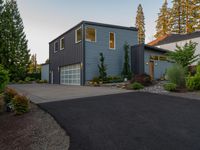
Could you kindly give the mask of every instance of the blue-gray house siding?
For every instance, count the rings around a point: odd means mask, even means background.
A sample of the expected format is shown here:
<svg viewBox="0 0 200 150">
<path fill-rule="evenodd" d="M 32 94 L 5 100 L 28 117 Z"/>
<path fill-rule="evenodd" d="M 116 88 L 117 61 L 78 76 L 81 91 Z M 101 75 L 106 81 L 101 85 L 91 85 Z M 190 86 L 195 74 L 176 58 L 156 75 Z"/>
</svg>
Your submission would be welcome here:
<svg viewBox="0 0 200 150">
<path fill-rule="evenodd" d="M 80 64 L 81 68 L 80 69 L 81 75 L 80 79 L 81 83 L 79 84 L 83 85 L 89 80 L 96 76 L 99 76 L 98 68 L 99 60 L 99 55 L 102 51 L 105 57 L 105 63 L 107 66 L 107 71 L 108 75 L 120 75 L 122 71 L 123 62 L 124 56 L 124 51 L 123 47 L 126 41 L 130 46 L 137 44 L 137 29 L 132 27 L 126 27 L 99 23 L 83 21 L 78 24 L 49 43 L 49 55 L 50 65 L 49 69 L 50 73 L 49 80 L 50 83 L 59 84 L 61 83 L 61 68 L 71 65 L 76 64 Z M 85 29 L 88 27 L 92 27 L 96 29 L 96 42 L 89 42 L 85 40 Z M 109 33 L 114 31 L 115 35 L 115 39 L 116 49 L 114 50 L 109 49 Z M 75 41 L 75 37 L 76 29 L 80 28 L 82 26 L 82 38 L 81 42 L 77 43 Z M 59 50 L 55 53 L 54 50 L 54 45 L 57 41 L 60 48 L 60 41 L 64 36 L 64 50 L 57 49 Z"/>
<path fill-rule="evenodd" d="M 99 75 L 98 69 L 99 59 L 99 54 L 103 52 L 105 59 L 105 63 L 107 67 L 107 74 L 110 75 L 120 75 L 122 71 L 123 61 L 124 63 L 124 45 L 126 41 L 130 46 L 133 45 L 137 44 L 137 31 L 126 30 L 122 29 L 105 27 L 90 25 L 86 25 L 86 27 L 92 27 L 96 29 L 96 42 L 85 42 L 85 77 L 86 81 L 90 80 L 94 77 Z M 114 31 L 115 35 L 115 49 L 109 49 L 109 33 Z"/>
<path fill-rule="evenodd" d="M 162 56 L 166 57 L 167 50 L 158 48 L 143 44 L 139 44 L 141 45 L 135 45 L 131 47 L 131 56 L 132 72 L 135 74 L 149 74 L 150 76 L 150 62 L 153 62 L 154 66 L 154 79 L 159 79 L 163 77 L 166 73 L 166 71 L 169 67 L 173 65 L 173 63 L 166 60 L 152 60 L 151 57 L 156 56 Z"/>
<path fill-rule="evenodd" d="M 166 61 L 154 60 L 154 79 L 160 79 L 160 78 L 165 76 L 167 68 L 168 68 L 173 65 L 172 64 L 172 63 L 168 61 Z M 149 66 L 150 56 L 163 56 L 163 53 L 158 51 L 156 51 L 146 50 L 144 53 L 144 70 L 146 74 L 149 74 Z"/>
</svg>

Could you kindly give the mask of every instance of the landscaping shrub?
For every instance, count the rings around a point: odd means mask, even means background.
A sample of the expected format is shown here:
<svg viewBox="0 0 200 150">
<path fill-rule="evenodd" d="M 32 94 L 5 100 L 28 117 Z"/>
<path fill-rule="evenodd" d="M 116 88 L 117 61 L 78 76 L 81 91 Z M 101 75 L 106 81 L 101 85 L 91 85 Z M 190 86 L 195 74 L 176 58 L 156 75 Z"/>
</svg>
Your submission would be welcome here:
<svg viewBox="0 0 200 150">
<path fill-rule="evenodd" d="M 4 108 L 4 99 L 3 94 L 0 94 L 0 113 L 3 112 Z"/>
<path fill-rule="evenodd" d="M 176 84 L 178 87 L 185 87 L 185 69 L 180 65 L 175 65 L 171 67 L 172 68 L 167 69 L 167 74 L 166 72 L 167 80 L 168 80 L 172 83 Z"/>
<path fill-rule="evenodd" d="M 91 81 L 93 85 L 99 85 L 101 81 L 99 77 L 93 77 L 92 81 Z"/>
<path fill-rule="evenodd" d="M 14 108 L 16 114 L 19 115 L 24 114 L 24 113 L 28 112 L 29 108 L 29 101 L 26 96 L 16 95 L 13 99 L 12 101 Z"/>
<path fill-rule="evenodd" d="M 140 74 L 142 75 L 134 75 L 132 79 L 131 78 L 131 83 L 137 82 L 143 85 L 144 86 L 148 86 L 152 84 L 151 77 L 149 75 L 145 74 Z"/>
<path fill-rule="evenodd" d="M 122 77 L 118 76 L 108 76 L 105 81 L 102 82 L 105 83 L 116 83 L 123 82 L 124 81 Z"/>
<path fill-rule="evenodd" d="M 191 91 L 196 90 L 200 90 L 200 65 L 198 65 L 196 69 L 196 74 L 193 76 L 189 76 L 186 81 L 186 85 L 187 89 Z"/>
<path fill-rule="evenodd" d="M 12 111 L 14 109 L 13 106 L 12 101 L 15 96 L 19 94 L 15 91 L 15 90 L 10 88 L 6 88 L 5 92 L 4 93 L 4 99 L 5 105 L 7 109 L 7 111 Z"/>
<path fill-rule="evenodd" d="M 26 82 L 22 80 L 20 80 L 19 79 L 18 84 L 25 84 Z"/>
<path fill-rule="evenodd" d="M 8 83 L 9 81 L 9 76 L 8 71 L 7 71 L 3 68 L 4 67 L 0 65 L 0 93 L 3 92 L 3 91 Z"/>
<path fill-rule="evenodd" d="M 131 84 L 131 88 L 135 90 L 143 89 L 145 87 L 143 85 L 137 82 L 133 82 L 135 83 Z"/>
<path fill-rule="evenodd" d="M 25 79 L 25 83 L 33 83 L 31 81 L 33 80 L 29 77 L 26 77 Z"/>
<path fill-rule="evenodd" d="M 177 85 L 173 83 L 168 83 L 164 84 L 164 89 L 168 91 L 176 91 L 177 87 Z"/>
<path fill-rule="evenodd" d="M 47 83 L 49 82 L 46 80 L 36 80 L 36 83 L 40 84 Z"/>
</svg>

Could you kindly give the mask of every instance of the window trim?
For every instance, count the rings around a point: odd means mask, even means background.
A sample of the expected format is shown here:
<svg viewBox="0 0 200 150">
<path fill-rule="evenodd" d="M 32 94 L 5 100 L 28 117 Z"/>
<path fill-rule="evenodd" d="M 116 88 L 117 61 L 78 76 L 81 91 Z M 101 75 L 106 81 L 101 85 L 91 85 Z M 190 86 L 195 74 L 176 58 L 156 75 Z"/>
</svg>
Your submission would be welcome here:
<svg viewBox="0 0 200 150">
<path fill-rule="evenodd" d="M 109 32 L 109 49 L 112 50 L 116 50 L 116 33 L 114 32 Z M 114 48 L 111 48 L 110 45 L 110 34 L 113 33 L 114 35 Z"/>
<path fill-rule="evenodd" d="M 81 26 L 75 30 L 75 42 L 76 44 L 81 42 L 82 41 L 82 37 L 81 36 L 81 40 L 78 41 L 77 38 L 77 32 L 80 28 L 81 30 L 82 35 L 83 34 L 82 31 L 82 26 Z"/>
<path fill-rule="evenodd" d="M 62 49 L 61 45 L 62 47 L 62 40 L 66 39 L 63 37 L 60 39 L 60 50 L 64 50 L 65 46 L 65 41 L 64 43 L 64 47 Z"/>
<path fill-rule="evenodd" d="M 96 28 L 92 27 L 86 27 L 85 30 L 85 41 L 90 42 L 96 43 L 97 41 L 97 33 Z M 91 41 L 86 38 L 87 33 L 86 35 L 87 32 L 87 28 L 93 28 L 95 31 L 95 41 Z"/>
<path fill-rule="evenodd" d="M 57 50 L 56 49 L 56 42 L 58 45 L 58 41 L 54 42 L 54 53 L 57 53 L 59 51 Z"/>
</svg>

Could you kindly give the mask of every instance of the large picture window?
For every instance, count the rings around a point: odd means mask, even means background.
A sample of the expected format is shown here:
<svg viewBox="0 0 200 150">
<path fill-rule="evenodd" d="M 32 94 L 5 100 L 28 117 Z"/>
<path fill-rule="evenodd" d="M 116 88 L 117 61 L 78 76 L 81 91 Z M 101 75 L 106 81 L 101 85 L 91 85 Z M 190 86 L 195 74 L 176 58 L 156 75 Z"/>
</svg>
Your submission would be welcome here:
<svg viewBox="0 0 200 150">
<path fill-rule="evenodd" d="M 86 30 L 86 35 L 85 35 L 86 37 L 86 41 L 92 42 L 96 42 L 96 29 L 95 28 L 87 27 Z"/>
<path fill-rule="evenodd" d="M 81 27 L 76 30 L 75 31 L 75 43 L 78 43 L 82 41 L 82 28 Z"/>
<path fill-rule="evenodd" d="M 109 35 L 109 48 L 111 49 L 115 49 L 115 33 L 114 32 L 110 32 Z"/>
</svg>

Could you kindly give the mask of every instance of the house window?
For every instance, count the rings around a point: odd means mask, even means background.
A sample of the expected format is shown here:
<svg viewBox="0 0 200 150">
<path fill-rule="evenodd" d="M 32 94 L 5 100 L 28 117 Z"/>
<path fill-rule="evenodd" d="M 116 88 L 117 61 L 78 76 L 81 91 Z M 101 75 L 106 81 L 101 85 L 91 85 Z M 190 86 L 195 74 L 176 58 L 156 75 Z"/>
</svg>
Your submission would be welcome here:
<svg viewBox="0 0 200 150">
<path fill-rule="evenodd" d="M 110 32 L 109 35 L 109 48 L 111 49 L 115 49 L 115 33 L 114 32 Z"/>
<path fill-rule="evenodd" d="M 54 45 L 54 52 L 55 54 L 58 50 L 58 42 L 55 42 Z"/>
<path fill-rule="evenodd" d="M 82 28 L 81 27 L 76 30 L 75 31 L 75 43 L 77 43 L 81 42 L 82 38 Z"/>
<path fill-rule="evenodd" d="M 86 30 L 86 36 L 85 34 L 86 38 L 86 41 L 92 42 L 96 42 L 96 32 L 95 28 L 87 27 Z"/>
<path fill-rule="evenodd" d="M 60 50 L 63 50 L 65 45 L 65 43 L 64 38 L 61 38 L 60 41 Z"/>
</svg>

